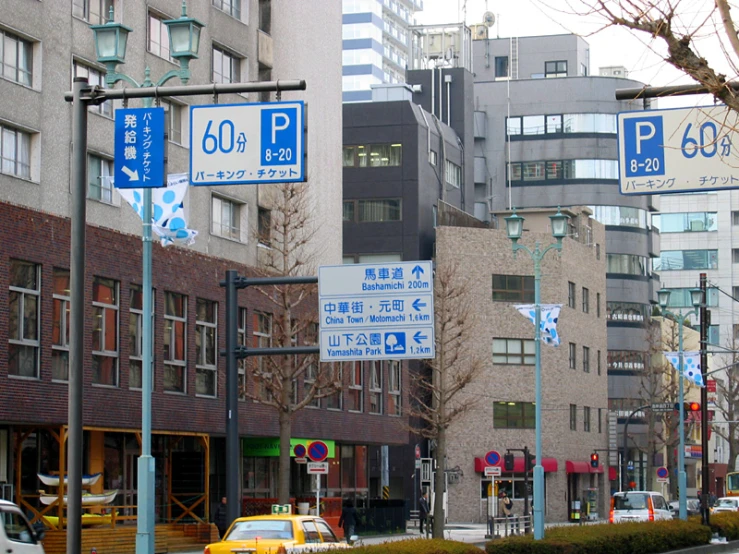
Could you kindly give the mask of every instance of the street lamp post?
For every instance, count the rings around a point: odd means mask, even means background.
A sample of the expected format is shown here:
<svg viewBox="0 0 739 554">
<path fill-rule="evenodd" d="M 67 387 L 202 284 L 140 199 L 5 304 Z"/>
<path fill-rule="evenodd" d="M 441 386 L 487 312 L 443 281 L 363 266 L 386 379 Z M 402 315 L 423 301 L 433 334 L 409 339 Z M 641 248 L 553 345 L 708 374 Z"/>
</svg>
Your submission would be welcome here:
<svg viewBox="0 0 739 554">
<path fill-rule="evenodd" d="M 701 288 L 690 289 L 691 303 L 696 308 L 685 313 L 681 310 L 676 314 L 667 310 L 670 294 L 670 290 L 662 288 L 658 293 L 658 299 L 663 315 L 675 318 L 678 324 L 678 393 L 679 415 L 678 427 L 679 433 L 678 468 L 679 519 L 687 520 L 687 478 L 685 470 L 685 440 L 684 417 L 684 391 L 683 378 L 684 364 L 683 341 L 683 331 L 684 319 L 692 315 L 698 315 L 698 309 L 703 301 Z"/>
<path fill-rule="evenodd" d="M 152 188 L 143 187 L 143 262 L 142 287 L 143 291 L 142 366 L 142 422 L 141 455 L 138 461 L 138 494 L 136 554 L 154 553 L 154 508 L 155 462 L 151 454 L 151 446 L 152 340 L 152 211 Z M 187 17 L 185 0 L 183 0 L 181 18 L 162 22 L 167 26 L 172 57 L 179 61 L 180 69 L 168 71 L 156 84 L 151 81 L 149 67 L 145 71 L 145 79 L 141 84 L 125 74 L 116 71 L 116 66 L 125 62 L 127 38 L 132 29 L 114 21 L 112 6 L 109 20 L 106 24 L 92 26 L 98 61 L 106 65 L 106 83 L 109 88 L 121 80 L 136 88 L 160 86 L 177 77 L 185 86 L 190 78 L 189 61 L 198 57 L 200 30 L 205 26 L 196 19 Z M 152 97 L 143 99 L 144 107 L 152 107 Z"/>
<path fill-rule="evenodd" d="M 522 235 L 524 218 L 515 213 L 505 218 L 507 234 L 512 243 L 514 258 L 519 250 L 525 251 L 534 262 L 535 306 L 535 446 L 536 463 L 533 474 L 533 484 L 534 540 L 544 539 L 544 473 L 542 463 L 542 390 L 541 367 L 541 310 L 540 301 L 541 261 L 549 250 L 562 251 L 562 239 L 567 235 L 567 220 L 570 218 L 558 209 L 557 213 L 550 216 L 552 230 L 552 234 L 556 241 L 542 250 L 537 240 L 533 251 L 518 242 Z"/>
</svg>

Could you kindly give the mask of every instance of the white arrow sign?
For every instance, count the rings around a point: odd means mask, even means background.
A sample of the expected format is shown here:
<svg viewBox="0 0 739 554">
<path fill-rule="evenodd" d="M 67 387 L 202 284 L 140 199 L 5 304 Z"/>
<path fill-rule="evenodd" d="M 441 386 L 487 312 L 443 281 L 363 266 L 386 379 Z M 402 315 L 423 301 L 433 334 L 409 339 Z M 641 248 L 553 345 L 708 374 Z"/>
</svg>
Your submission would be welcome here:
<svg viewBox="0 0 739 554">
<path fill-rule="evenodd" d="M 120 170 L 128 176 L 130 181 L 138 181 L 139 179 L 138 171 L 129 169 L 127 166 L 123 166 Z"/>
</svg>

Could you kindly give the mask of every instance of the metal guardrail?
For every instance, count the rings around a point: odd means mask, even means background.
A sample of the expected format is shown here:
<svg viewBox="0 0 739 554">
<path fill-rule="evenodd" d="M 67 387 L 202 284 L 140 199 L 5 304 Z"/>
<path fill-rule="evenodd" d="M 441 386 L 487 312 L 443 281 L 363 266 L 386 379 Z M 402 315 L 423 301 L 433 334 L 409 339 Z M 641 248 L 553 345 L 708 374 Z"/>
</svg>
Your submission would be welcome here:
<svg viewBox="0 0 739 554">
<path fill-rule="evenodd" d="M 492 517 L 488 517 L 488 533 L 485 537 L 489 539 L 500 538 L 515 535 L 528 534 L 532 528 L 532 515 L 510 515 L 512 516 Z"/>
</svg>

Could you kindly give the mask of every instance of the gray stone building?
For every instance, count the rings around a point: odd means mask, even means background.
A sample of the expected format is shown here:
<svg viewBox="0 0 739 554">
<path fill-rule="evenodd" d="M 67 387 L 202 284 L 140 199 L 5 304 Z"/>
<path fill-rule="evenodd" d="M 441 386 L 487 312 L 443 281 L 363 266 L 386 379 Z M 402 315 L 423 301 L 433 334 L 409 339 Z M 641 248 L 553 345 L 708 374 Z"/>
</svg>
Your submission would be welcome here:
<svg viewBox="0 0 739 554">
<path fill-rule="evenodd" d="M 604 360 L 609 382 L 609 409 L 621 425 L 631 410 L 639 405 L 639 374 L 645 365 L 641 354 L 647 347 L 644 327 L 659 288 L 659 276 L 652 269 L 652 259 L 659 255 L 659 231 L 651 227 L 648 214 L 659 209 L 657 196 L 622 196 L 618 189 L 616 115 L 620 111 L 644 109 L 643 102 L 616 101 L 614 92 L 619 88 L 638 87 L 641 83 L 621 77 L 591 76 L 588 43 L 574 34 L 473 41 L 474 78 L 474 113 L 475 214 L 482 219 L 492 212 L 514 208 L 589 205 L 594 218 L 606 226 L 606 239 L 596 245 L 606 262 L 605 316 L 608 322 L 608 352 Z M 637 443 L 643 447 L 645 427 L 633 421 L 629 429 L 636 434 Z M 637 457 L 634 480 L 644 485 Z"/>
<path fill-rule="evenodd" d="M 181 16 L 182 0 L 76 0 L 72 2 L 32 2 L 3 0 L 0 12 L 0 32 L 6 45 L 0 89 L 0 125 L 7 148 L 3 149 L 4 166 L 0 175 L 0 200 L 69 217 L 71 197 L 69 191 L 72 109 L 62 94 L 71 89 L 73 76 L 85 76 L 94 85 L 105 86 L 105 66 L 97 62 L 91 25 L 105 23 L 112 6 L 115 20 L 131 27 L 125 63 L 117 68 L 141 83 L 148 67 L 153 81 L 179 66 L 170 56 L 167 31 L 163 21 Z M 309 108 L 307 131 L 308 180 L 316 222 L 321 222 L 316 235 L 320 263 L 336 263 L 340 259 L 341 131 L 341 6 L 331 2 L 312 5 L 253 0 L 220 1 L 188 2 L 187 13 L 205 24 L 200 37 L 199 58 L 190 62 L 191 84 L 223 83 L 286 79 L 306 79 L 307 91 L 282 92 L 282 100 L 304 100 Z M 258 245 L 256 234 L 260 202 L 258 186 L 230 186 L 222 187 L 191 187 L 185 202 L 188 225 L 201 233 L 192 248 L 207 254 L 256 264 Z M 105 177 L 112 175 L 114 110 L 121 102 L 91 107 L 88 124 L 89 160 L 88 223 L 140 236 L 142 223 Z M 256 102 L 275 98 L 275 94 L 249 94 L 174 98 L 160 103 L 170 114 L 169 173 L 187 172 L 189 167 L 189 104 Z M 140 101 L 131 101 L 129 107 L 141 106 Z M 176 78 L 167 84 L 181 84 Z"/>
<path fill-rule="evenodd" d="M 522 453 L 516 451 L 514 471 L 495 478 L 495 488 L 484 474 L 486 452 L 497 451 L 502 457 L 508 449 L 535 448 L 534 404 L 535 400 L 534 325 L 513 306 L 534 302 L 534 272 L 532 259 L 523 251 L 514 258 L 511 242 L 503 229 L 480 229 L 440 226 L 437 230 L 436 266 L 453 264 L 466 279 L 475 309 L 474 323 L 466 340 L 470 355 L 482 360 L 485 367 L 477 379 L 466 387 L 456 402 L 473 406 L 447 430 L 447 470 L 454 468 L 448 487 L 448 521 L 486 521 L 489 498 L 504 490 L 514 500 L 514 513 L 523 514 L 524 482 Z M 541 303 L 562 303 L 557 329 L 562 341 L 558 347 L 541 344 L 543 465 L 545 470 L 545 521 L 566 521 L 571 515 L 574 501 L 581 500 L 583 515 L 604 517 L 610 494 L 605 452 L 607 445 L 608 377 L 606 371 L 606 260 L 602 250 L 595 248 L 606 240 L 604 226 L 591 219 L 587 207 L 562 211 L 571 216 L 570 225 L 581 232 L 577 238 L 564 238 L 561 256 L 549 251 L 542 262 Z M 526 210 L 518 213 L 526 218 L 521 243 L 533 250 L 536 240 L 544 247 L 553 242 L 548 217 L 553 210 Z M 590 457 L 595 451 L 601 455 L 598 468 L 591 468 Z M 579 237 L 591 236 L 591 242 Z"/>
</svg>

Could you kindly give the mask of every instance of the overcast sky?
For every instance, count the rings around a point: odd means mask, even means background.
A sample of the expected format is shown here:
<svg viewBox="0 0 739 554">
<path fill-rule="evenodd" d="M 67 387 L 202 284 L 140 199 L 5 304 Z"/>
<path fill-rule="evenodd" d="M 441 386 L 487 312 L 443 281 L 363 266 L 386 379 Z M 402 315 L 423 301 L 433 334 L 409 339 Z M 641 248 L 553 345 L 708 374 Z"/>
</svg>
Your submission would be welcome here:
<svg viewBox="0 0 739 554">
<path fill-rule="evenodd" d="M 482 22 L 484 12 L 489 11 L 495 14 L 496 22 L 489 32 L 491 37 L 517 37 L 553 34 L 573 33 L 583 36 L 590 45 L 591 73 L 597 76 L 599 66 L 621 65 L 626 67 L 630 78 L 656 86 L 693 83 L 691 79 L 682 74 L 664 61 L 664 55 L 659 55 L 654 49 L 665 52 L 660 42 L 651 40 L 650 36 L 615 27 L 603 29 L 603 21 L 597 16 L 572 15 L 576 9 L 582 14 L 584 9 L 580 0 L 497 0 L 424 0 L 424 10 L 416 14 L 418 24 L 457 23 L 464 19 L 469 26 Z M 711 26 L 705 26 L 697 46 L 701 55 L 707 58 L 710 64 L 732 76 Z M 714 3 L 709 0 L 682 0 L 679 4 L 682 25 L 693 28 L 697 22 L 703 22 Z M 706 97 L 683 97 L 682 105 L 706 104 Z"/>
</svg>

